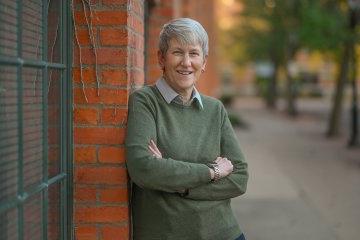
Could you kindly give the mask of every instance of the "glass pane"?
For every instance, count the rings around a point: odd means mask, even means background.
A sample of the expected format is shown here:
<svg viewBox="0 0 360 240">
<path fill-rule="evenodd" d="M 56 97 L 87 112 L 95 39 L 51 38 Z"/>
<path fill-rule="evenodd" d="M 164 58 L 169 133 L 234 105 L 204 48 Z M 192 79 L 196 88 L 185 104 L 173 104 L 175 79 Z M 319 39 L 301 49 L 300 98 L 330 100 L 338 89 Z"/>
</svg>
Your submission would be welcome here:
<svg viewBox="0 0 360 240">
<path fill-rule="evenodd" d="M 25 202 L 24 207 L 24 239 L 27 240 L 37 240 L 41 239 L 42 231 L 42 201 L 41 194 L 39 193 L 33 196 L 32 196 Z"/>
<path fill-rule="evenodd" d="M 18 238 L 18 213 L 16 208 L 14 209 L 9 209 L 9 210 L 2 213 L 0 213 L 0 240 L 17 240 Z"/>
<path fill-rule="evenodd" d="M 61 61 L 61 50 L 60 46 L 61 40 L 61 25 L 60 27 L 61 21 L 60 15 L 61 13 L 61 1 L 50 1 L 50 3 L 48 13 L 48 61 L 51 62 L 55 62 L 60 63 Z"/>
<path fill-rule="evenodd" d="M 48 100 L 48 155 L 49 153 L 48 160 L 48 168 L 49 178 L 59 174 L 60 166 L 60 142 L 61 114 L 60 109 L 61 97 L 60 93 L 61 87 L 60 82 L 61 84 L 61 71 L 59 70 L 51 69 L 49 72 Z"/>
<path fill-rule="evenodd" d="M 7 198 L 16 196 L 17 190 L 17 180 L 18 158 L 18 127 L 17 123 L 18 119 L 17 90 L 17 82 L 16 67 L 8 67 L 0 66 L 0 157 L 0 202 Z"/>
<path fill-rule="evenodd" d="M 42 1 L 23 1 L 22 4 L 22 48 L 23 50 L 22 55 L 24 59 L 33 59 L 40 60 L 42 57 L 42 43 L 43 45 L 42 36 L 43 31 L 42 29 L 43 25 L 42 16 Z"/>
<path fill-rule="evenodd" d="M 0 4 L 0 55 L 10 56 L 14 57 L 17 56 L 17 29 L 16 6 L 16 1 L 10 0 L 2 0 Z"/>
<path fill-rule="evenodd" d="M 43 172 L 43 113 L 42 74 L 40 69 L 24 68 L 22 76 L 23 82 L 23 160 L 24 164 L 23 168 L 24 184 L 25 189 L 35 184 L 39 184 L 42 180 Z"/>
<path fill-rule="evenodd" d="M 48 199 L 48 239 L 51 240 L 56 240 L 60 239 L 60 187 L 59 182 L 58 184 L 54 184 L 50 186 L 49 190 Z"/>
</svg>

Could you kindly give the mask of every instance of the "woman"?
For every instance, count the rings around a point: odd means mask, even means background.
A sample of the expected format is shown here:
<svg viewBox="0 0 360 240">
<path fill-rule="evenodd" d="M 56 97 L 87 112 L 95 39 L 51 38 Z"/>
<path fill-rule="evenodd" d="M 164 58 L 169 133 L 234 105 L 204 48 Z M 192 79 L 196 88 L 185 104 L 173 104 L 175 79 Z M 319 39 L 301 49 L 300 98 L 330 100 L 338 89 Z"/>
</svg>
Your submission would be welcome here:
<svg viewBox="0 0 360 240">
<path fill-rule="evenodd" d="M 135 240 L 226 240 L 245 239 L 237 223 L 230 206 L 230 199 L 245 193 L 248 176 L 247 168 L 237 140 L 223 105 L 216 99 L 200 94 L 194 86 L 205 69 L 208 53 L 208 36 L 201 24 L 189 18 L 180 18 L 165 24 L 160 34 L 158 55 L 159 63 L 163 71 L 163 75 L 154 86 L 147 86 L 133 93 L 130 97 L 127 135 L 126 139 L 127 157 L 127 165 L 130 177 L 133 182 L 132 197 L 133 236 Z"/>
</svg>

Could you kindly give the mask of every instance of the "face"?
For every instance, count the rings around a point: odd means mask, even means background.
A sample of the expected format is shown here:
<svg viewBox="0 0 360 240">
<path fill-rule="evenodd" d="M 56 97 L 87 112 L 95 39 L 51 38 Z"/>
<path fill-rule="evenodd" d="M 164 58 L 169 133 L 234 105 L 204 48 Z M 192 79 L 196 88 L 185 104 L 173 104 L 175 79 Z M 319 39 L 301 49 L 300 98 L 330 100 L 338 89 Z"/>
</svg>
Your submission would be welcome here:
<svg viewBox="0 0 360 240">
<path fill-rule="evenodd" d="M 167 82 L 175 91 L 184 96 L 191 95 L 194 85 L 200 77 L 201 73 L 205 70 L 207 56 L 204 56 L 201 46 L 199 44 L 195 45 L 182 45 L 174 39 L 172 39 L 169 44 L 169 48 L 165 54 L 166 55 L 162 55 L 160 51 L 158 53 L 159 63 L 164 72 L 164 77 Z"/>
</svg>

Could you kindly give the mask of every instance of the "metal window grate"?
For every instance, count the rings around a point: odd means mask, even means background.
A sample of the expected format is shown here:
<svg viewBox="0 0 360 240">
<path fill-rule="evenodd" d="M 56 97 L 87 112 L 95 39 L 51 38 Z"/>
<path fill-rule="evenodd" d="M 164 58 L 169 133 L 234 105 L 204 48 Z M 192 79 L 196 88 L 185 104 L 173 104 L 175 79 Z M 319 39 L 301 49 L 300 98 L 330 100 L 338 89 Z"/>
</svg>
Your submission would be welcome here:
<svg viewBox="0 0 360 240">
<path fill-rule="evenodd" d="M 71 227 L 71 203 L 72 197 L 71 180 L 72 176 L 71 139 L 71 48 L 72 45 L 70 1 L 46 0 L 0 0 L 0 7 L 0 240 L 21 240 L 26 239 L 47 240 L 72 240 Z"/>
</svg>

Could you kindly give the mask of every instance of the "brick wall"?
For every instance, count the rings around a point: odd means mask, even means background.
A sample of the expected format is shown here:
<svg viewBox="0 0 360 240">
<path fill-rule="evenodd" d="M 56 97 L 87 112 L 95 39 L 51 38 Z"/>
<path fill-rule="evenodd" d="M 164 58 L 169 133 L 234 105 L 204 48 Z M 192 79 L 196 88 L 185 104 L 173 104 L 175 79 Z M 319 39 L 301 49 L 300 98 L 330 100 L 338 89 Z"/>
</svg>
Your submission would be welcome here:
<svg viewBox="0 0 360 240">
<path fill-rule="evenodd" d="M 149 4 L 149 15 L 147 25 L 148 23 L 148 29 L 146 42 L 147 46 L 147 50 L 146 55 L 147 53 L 146 64 L 146 84 L 149 85 L 154 84 L 158 78 L 163 74 L 159 67 L 158 62 L 157 54 L 158 46 L 159 34 L 163 25 L 167 22 L 174 17 L 175 11 L 173 1 L 162 1 L 152 1 L 152 4 Z"/>
<path fill-rule="evenodd" d="M 96 47 L 99 88 L 97 86 L 96 77 L 95 56 L 92 48 L 85 16 L 81 0 L 77 0 L 74 5 L 76 30 L 82 54 L 84 93 L 80 79 L 79 50 L 74 36 L 73 86 L 74 98 L 74 215 L 75 240 L 120 240 L 129 238 L 129 211 L 128 204 L 127 175 L 125 167 L 124 142 L 127 114 L 127 102 L 129 93 L 132 88 L 142 85 L 144 81 L 144 36 L 144 25 L 143 21 L 144 7 L 144 0 L 91 0 L 93 30 Z M 85 0 L 85 8 L 90 21 L 90 15 L 88 6 Z"/>
</svg>

